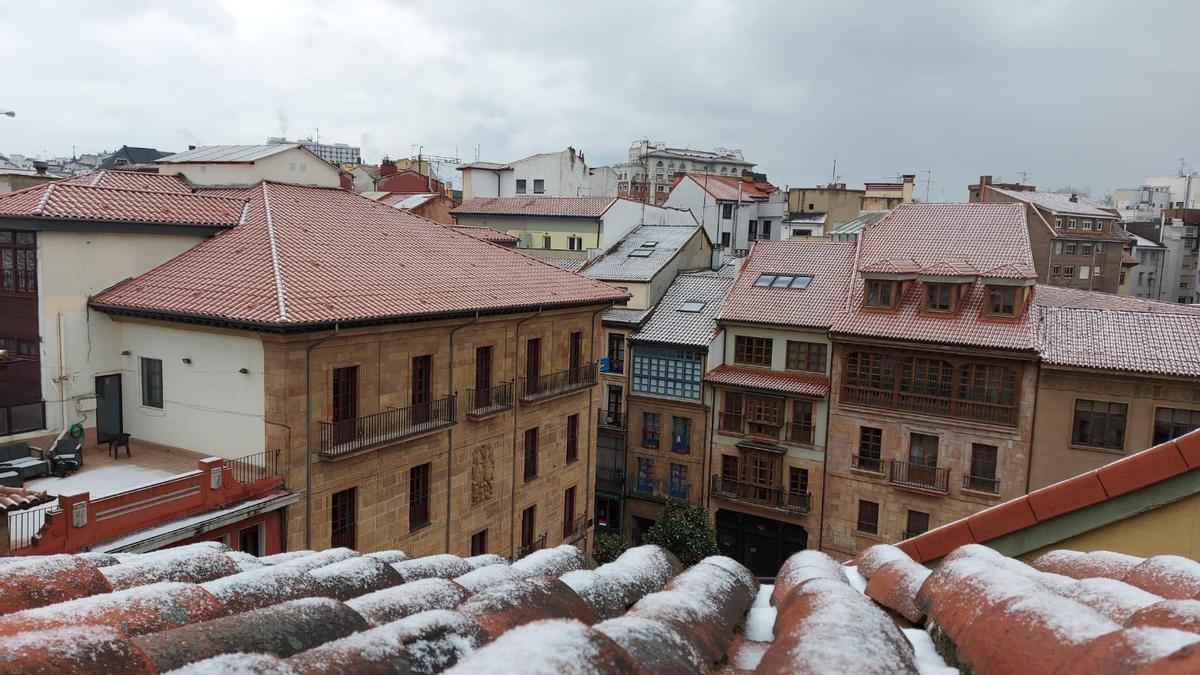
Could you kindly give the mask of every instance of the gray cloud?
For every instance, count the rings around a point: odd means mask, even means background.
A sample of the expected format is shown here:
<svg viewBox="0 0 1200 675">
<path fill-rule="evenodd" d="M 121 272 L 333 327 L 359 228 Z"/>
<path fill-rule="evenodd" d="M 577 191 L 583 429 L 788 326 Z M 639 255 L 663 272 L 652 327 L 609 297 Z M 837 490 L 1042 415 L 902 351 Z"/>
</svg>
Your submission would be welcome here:
<svg viewBox="0 0 1200 675">
<path fill-rule="evenodd" d="M 591 164 L 620 160 L 633 139 L 647 137 L 701 148 L 740 147 L 778 184 L 801 185 L 827 181 L 836 155 L 839 174 L 850 183 L 885 179 L 899 172 L 932 171 L 931 199 L 965 199 L 965 185 L 983 172 L 1014 179 L 1021 170 L 1041 186 L 1090 185 L 1095 193 L 1174 170 L 1181 155 L 1200 163 L 1199 106 L 1200 4 L 1191 2 L 1034 1 L 1001 3 L 767 2 L 375 2 L 81 3 L 52 1 L 0 4 L 0 32 L 10 56 L 0 106 L 18 110 L 17 119 L 0 118 L 0 151 L 58 154 L 132 144 L 179 150 L 188 143 L 253 143 L 277 134 L 284 121 L 293 138 L 319 127 L 322 139 L 362 142 L 366 159 L 407 154 L 415 143 L 434 153 L 473 158 L 476 145 L 485 159 L 504 160 L 572 145 L 585 151 Z"/>
</svg>

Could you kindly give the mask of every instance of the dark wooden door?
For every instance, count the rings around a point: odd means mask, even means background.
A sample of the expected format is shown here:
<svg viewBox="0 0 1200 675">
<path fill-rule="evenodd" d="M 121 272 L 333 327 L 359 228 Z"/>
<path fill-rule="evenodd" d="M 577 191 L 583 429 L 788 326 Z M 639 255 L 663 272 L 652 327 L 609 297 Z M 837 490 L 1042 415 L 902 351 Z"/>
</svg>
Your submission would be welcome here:
<svg viewBox="0 0 1200 675">
<path fill-rule="evenodd" d="M 924 434 L 912 433 L 910 437 L 910 446 L 908 480 L 913 483 L 920 485 L 934 486 L 936 470 L 938 459 L 938 437 Z"/>
<path fill-rule="evenodd" d="M 431 406 L 432 402 L 432 356 L 424 355 L 412 358 L 411 373 L 411 411 L 413 424 L 421 424 L 429 422 L 432 418 Z"/>
<path fill-rule="evenodd" d="M 349 442 L 355 439 L 358 413 L 357 389 L 357 366 L 351 366 L 333 369 L 332 390 L 332 420 L 334 428 L 334 443 L 340 443 Z"/>
<path fill-rule="evenodd" d="M 476 348 L 475 399 L 472 404 L 475 409 L 491 407 L 492 367 L 492 346 L 485 346 Z"/>
<path fill-rule="evenodd" d="M 120 374 L 113 374 L 95 377 L 95 388 L 97 400 L 97 443 L 105 442 L 123 433 L 122 385 Z"/>
<path fill-rule="evenodd" d="M 578 383 L 582 378 L 582 332 L 573 332 L 570 334 L 569 347 L 569 377 L 571 383 Z"/>
<path fill-rule="evenodd" d="M 541 392 L 540 371 L 540 349 L 541 339 L 527 339 L 525 371 L 526 383 L 526 392 L 535 394 Z"/>
</svg>

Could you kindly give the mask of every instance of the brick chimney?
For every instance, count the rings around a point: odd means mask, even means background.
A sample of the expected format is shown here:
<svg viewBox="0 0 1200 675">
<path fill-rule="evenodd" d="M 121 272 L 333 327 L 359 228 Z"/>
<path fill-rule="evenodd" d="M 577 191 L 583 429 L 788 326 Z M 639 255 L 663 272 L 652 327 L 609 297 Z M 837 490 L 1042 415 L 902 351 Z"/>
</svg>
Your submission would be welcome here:
<svg viewBox="0 0 1200 675">
<path fill-rule="evenodd" d="M 915 181 L 915 175 L 911 174 L 902 175 L 902 203 L 911 203 Z"/>
<path fill-rule="evenodd" d="M 386 157 L 381 160 L 379 172 L 380 177 L 390 176 L 398 172 L 395 162 Z"/>
</svg>

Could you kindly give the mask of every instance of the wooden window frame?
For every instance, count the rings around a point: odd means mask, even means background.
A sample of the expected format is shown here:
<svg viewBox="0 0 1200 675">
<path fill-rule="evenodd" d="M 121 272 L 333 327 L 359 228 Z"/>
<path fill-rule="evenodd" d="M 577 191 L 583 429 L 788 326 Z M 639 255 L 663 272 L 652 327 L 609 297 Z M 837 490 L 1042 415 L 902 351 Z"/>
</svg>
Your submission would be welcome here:
<svg viewBox="0 0 1200 675">
<path fill-rule="evenodd" d="M 878 536 L 879 512 L 879 503 L 868 500 L 858 499 L 858 505 L 855 531 L 860 533 Z"/>
<path fill-rule="evenodd" d="M 985 313 L 992 316 L 1005 317 L 1016 317 L 1019 311 L 1018 300 L 1018 287 L 1012 286 L 986 285 L 987 295 L 985 306 Z M 1007 300 L 1008 311 L 1003 311 Z"/>
<path fill-rule="evenodd" d="M 569 464 L 578 460 L 579 414 L 572 414 L 567 417 L 566 422 L 565 462 Z"/>
<path fill-rule="evenodd" d="M 330 548 L 342 547 L 354 550 L 357 548 L 356 543 L 357 525 L 356 521 L 357 501 L 357 487 L 352 487 L 332 494 L 330 504 Z"/>
<path fill-rule="evenodd" d="M 1129 404 L 1114 401 L 1096 400 L 1079 398 L 1074 401 L 1071 429 L 1071 446 L 1110 451 L 1123 452 L 1128 429 L 1129 413 Z M 1110 421 L 1120 420 L 1120 442 L 1112 443 L 1109 427 Z M 1081 413 L 1087 415 L 1088 431 L 1083 433 Z M 1096 427 L 1100 427 L 1103 438 L 1096 442 Z M 1103 410 L 1099 410 L 1097 406 L 1103 406 Z"/>
<path fill-rule="evenodd" d="M 430 475 L 433 468 L 429 462 L 410 468 L 409 475 L 409 531 L 413 532 L 431 524 L 431 514 Z"/>
<path fill-rule="evenodd" d="M 16 297 L 25 297 L 36 296 L 38 292 L 37 279 L 37 232 L 16 230 L 0 230 L 0 295 Z"/>
<path fill-rule="evenodd" d="M 735 337 L 734 362 L 738 364 L 770 367 L 772 362 L 773 339 L 755 336 L 739 335 Z"/>
<path fill-rule="evenodd" d="M 957 309 L 958 289 L 958 284 L 937 282 L 924 282 L 922 310 L 930 312 L 943 313 L 952 313 Z"/>
<path fill-rule="evenodd" d="M 470 546 L 471 556 L 483 555 L 487 553 L 487 545 L 488 529 L 486 528 L 471 535 Z"/>
<path fill-rule="evenodd" d="M 786 348 L 785 369 L 799 371 L 821 373 L 826 373 L 828 346 L 824 343 L 788 340 Z"/>
<path fill-rule="evenodd" d="M 892 309 L 897 306 L 899 298 L 899 282 L 892 280 L 868 279 L 864 286 L 864 306 L 869 308 Z"/>
<path fill-rule="evenodd" d="M 539 429 L 537 426 L 526 430 L 524 436 L 523 461 L 523 476 L 524 482 L 529 482 L 535 480 L 538 476 Z"/>
</svg>

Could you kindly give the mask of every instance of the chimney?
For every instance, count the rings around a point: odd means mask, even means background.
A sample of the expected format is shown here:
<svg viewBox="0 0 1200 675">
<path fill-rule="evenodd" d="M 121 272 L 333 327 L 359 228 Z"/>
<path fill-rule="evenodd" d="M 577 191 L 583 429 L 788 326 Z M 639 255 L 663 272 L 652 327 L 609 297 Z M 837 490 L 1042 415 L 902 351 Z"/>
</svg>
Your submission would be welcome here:
<svg viewBox="0 0 1200 675">
<path fill-rule="evenodd" d="M 197 146 L 193 145 L 188 145 L 187 148 L 190 152 L 190 150 L 195 150 Z"/>
<path fill-rule="evenodd" d="M 35 160 L 33 163 L 33 167 L 38 175 L 45 175 L 47 171 L 48 167 L 48 162 L 41 160 Z"/>
<path fill-rule="evenodd" d="M 1072 193 L 1070 199 L 1071 202 L 1076 203 L 1079 201 L 1078 198 L 1078 194 L 1074 193 Z"/>
<path fill-rule="evenodd" d="M 380 177 L 388 176 L 397 173 L 397 168 L 395 162 L 386 157 L 381 160 L 379 172 Z"/>
<path fill-rule="evenodd" d="M 915 181 L 915 175 L 913 174 L 902 175 L 902 183 L 907 184 L 913 184 Z"/>
</svg>

